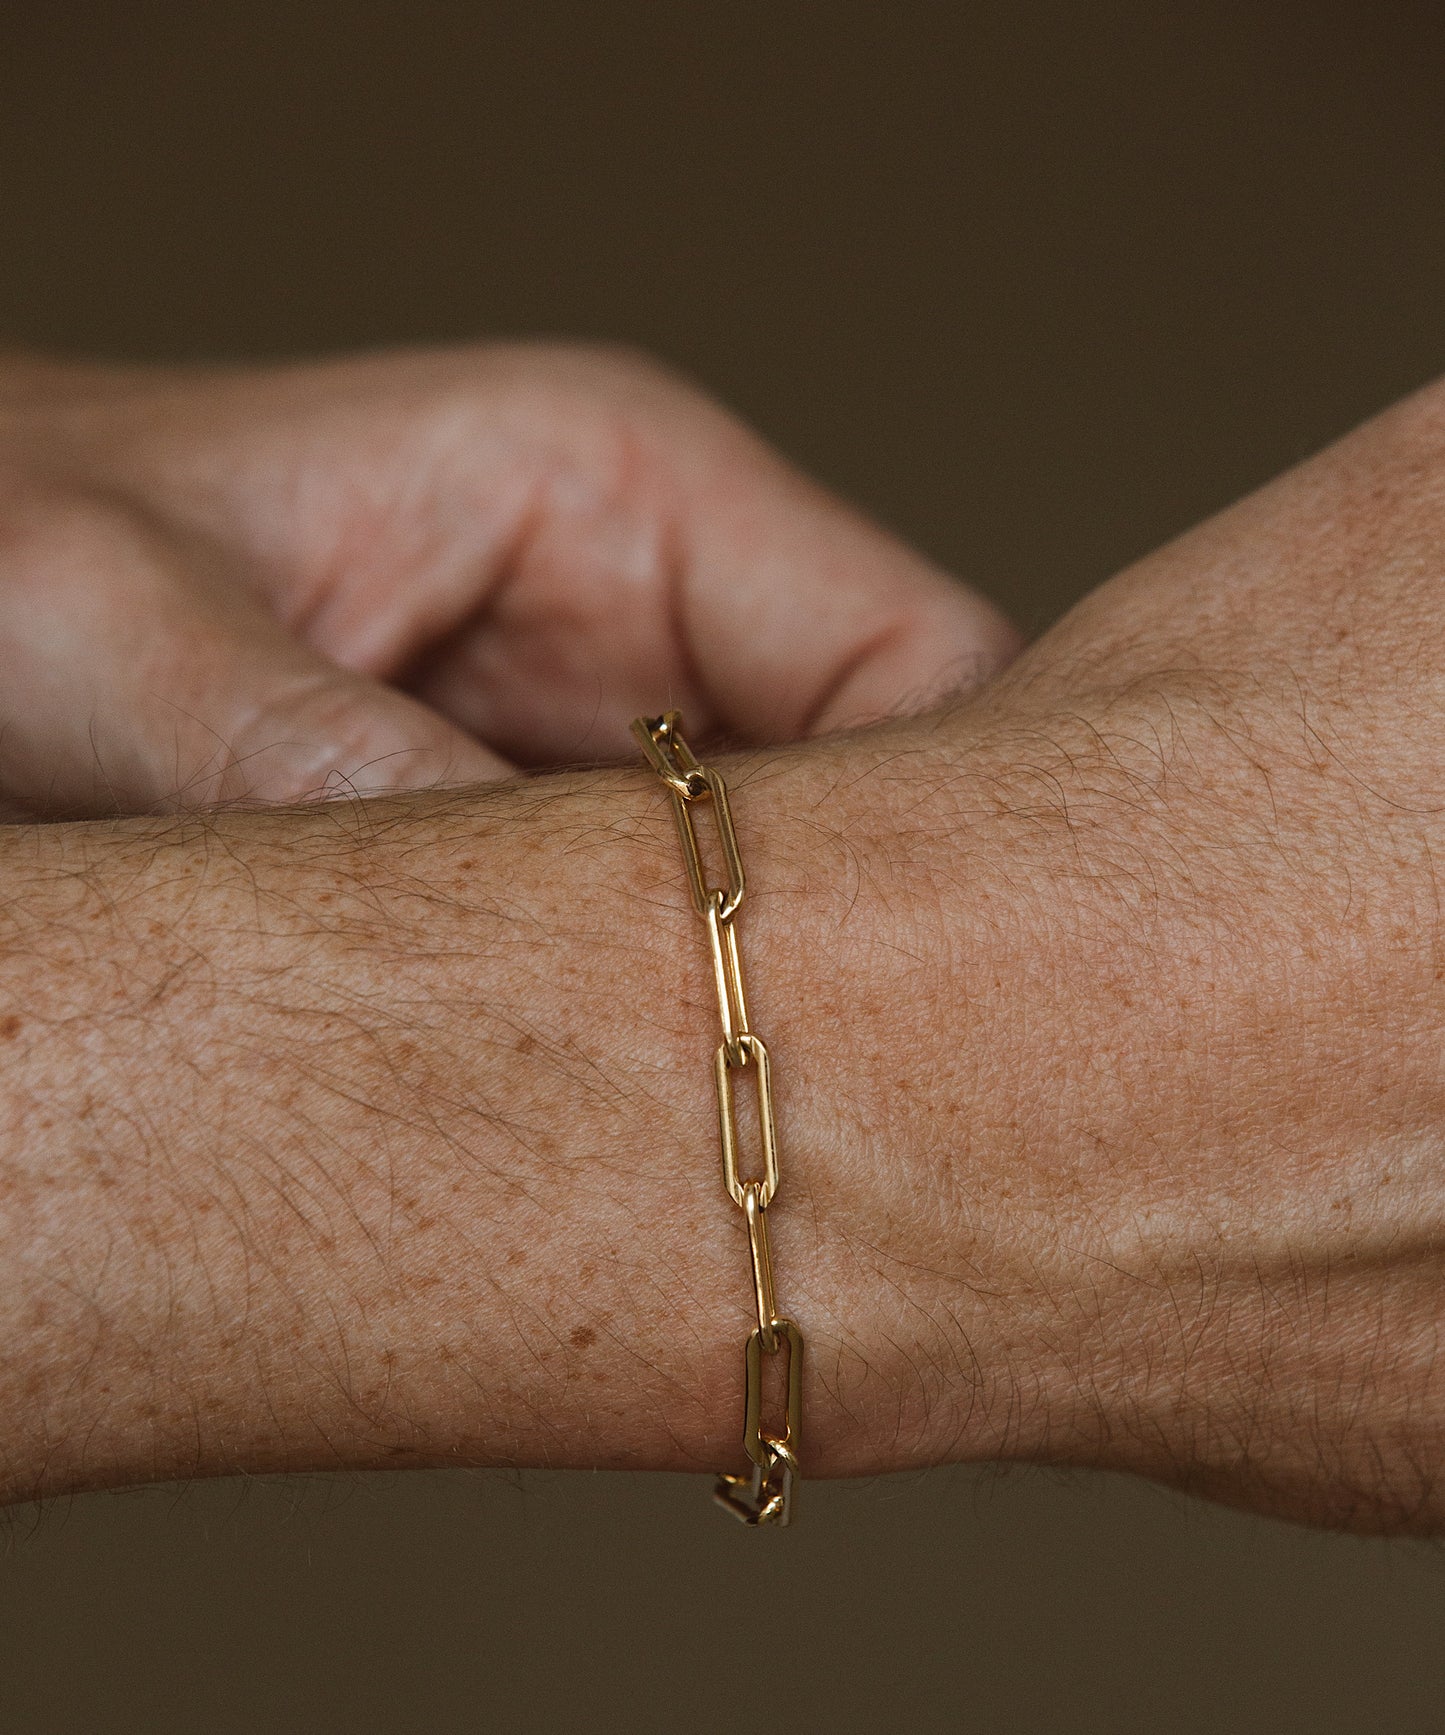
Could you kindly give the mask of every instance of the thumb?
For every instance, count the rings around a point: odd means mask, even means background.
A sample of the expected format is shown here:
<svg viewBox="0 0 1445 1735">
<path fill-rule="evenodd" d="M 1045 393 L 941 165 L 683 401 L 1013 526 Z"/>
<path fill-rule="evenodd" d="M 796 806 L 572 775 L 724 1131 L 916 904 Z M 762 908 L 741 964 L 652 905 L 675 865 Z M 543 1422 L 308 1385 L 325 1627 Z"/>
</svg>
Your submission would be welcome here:
<svg viewBox="0 0 1445 1735">
<path fill-rule="evenodd" d="M 680 599 L 679 618 L 692 643 L 704 688 L 721 699 L 721 722 L 744 735 L 789 738 L 868 723 L 983 685 L 1016 657 L 1024 644 L 1018 631 L 993 604 L 756 442 L 737 451 L 734 465 L 699 479 L 693 580 Z"/>
<path fill-rule="evenodd" d="M 510 773 L 507 763 L 422 703 L 326 660 L 290 632 L 212 548 L 189 545 L 114 505 L 65 501 L 31 509 L 23 528 L 12 525 L 0 558 L 0 664 L 8 672 L 0 719 L 0 792 L 11 807 L 43 818 L 200 808 L 226 803 L 298 801 L 353 792 L 371 794 L 497 779 Z"/>
<path fill-rule="evenodd" d="M 694 741 L 784 742 L 921 708 L 983 684 L 1017 656 L 1023 640 L 998 609 L 808 478 L 718 407 L 662 374 L 605 371 L 589 392 L 550 398 L 549 436 L 568 454 L 552 484 L 534 494 L 483 606 L 411 666 L 413 691 L 521 763 L 542 765 L 629 755 L 631 718 L 669 707 L 685 712 Z"/>
</svg>

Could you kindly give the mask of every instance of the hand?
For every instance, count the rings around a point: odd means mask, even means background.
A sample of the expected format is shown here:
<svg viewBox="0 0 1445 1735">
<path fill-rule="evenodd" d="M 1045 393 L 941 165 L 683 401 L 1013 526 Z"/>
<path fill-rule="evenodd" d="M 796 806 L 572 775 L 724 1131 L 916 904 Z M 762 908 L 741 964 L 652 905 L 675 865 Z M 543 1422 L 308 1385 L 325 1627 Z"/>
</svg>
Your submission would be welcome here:
<svg viewBox="0 0 1445 1735">
<path fill-rule="evenodd" d="M 922 717 L 726 762 L 748 875 L 749 1008 L 773 1051 L 784 1179 L 770 1217 L 780 1301 L 807 1332 L 805 1473 L 851 1474 L 991 1456 L 1095 1464 L 1158 1476 L 1252 1508 L 1366 1529 L 1443 1527 L 1445 1260 L 1445 950 L 1435 862 L 1445 857 L 1437 746 L 1445 716 L 1445 395 L 1436 387 L 1105 587 L 985 691 Z M 709 1078 L 713 987 L 655 779 L 611 769 L 462 793 L 174 821 L 0 829 L 0 1101 L 12 1133 L 0 1231 L 0 1484 L 14 1496 L 221 1470 L 459 1462 L 723 1468 L 737 1463 L 741 1345 L 750 1321 L 745 1238 L 719 1184 Z"/>
<path fill-rule="evenodd" d="M 915 1375 L 918 1429 L 938 1458 L 971 1449 L 1140 1470 L 1258 1510 L 1357 1528 L 1439 1529 L 1445 1516 L 1445 934 L 1439 877 L 1445 860 L 1445 389 L 1437 385 L 1101 588 L 982 695 L 914 740 L 914 779 L 950 796 L 935 824 L 953 844 L 918 856 L 914 881 L 942 912 L 932 946 L 954 962 L 947 995 L 924 1002 L 920 981 L 884 997 L 901 1025 L 890 1054 L 917 1044 L 925 1085 L 892 1106 L 904 1183 L 895 1197 L 926 1200 L 875 1255 L 877 1307 L 933 1326 L 900 1339 Z M 890 1304 L 884 1279 L 903 1287 L 911 1307 Z"/>
<path fill-rule="evenodd" d="M 667 703 L 685 706 L 698 731 L 746 741 L 782 740 L 882 715 L 987 676 L 1017 649 L 1016 636 L 992 608 L 801 477 L 709 401 L 651 364 L 583 348 L 499 346 L 258 371 L 105 370 L 11 361 L 0 376 L 0 802 L 42 816 L 66 816 L 465 783 L 524 767 L 602 759 L 629 752 L 629 718 Z"/>
</svg>

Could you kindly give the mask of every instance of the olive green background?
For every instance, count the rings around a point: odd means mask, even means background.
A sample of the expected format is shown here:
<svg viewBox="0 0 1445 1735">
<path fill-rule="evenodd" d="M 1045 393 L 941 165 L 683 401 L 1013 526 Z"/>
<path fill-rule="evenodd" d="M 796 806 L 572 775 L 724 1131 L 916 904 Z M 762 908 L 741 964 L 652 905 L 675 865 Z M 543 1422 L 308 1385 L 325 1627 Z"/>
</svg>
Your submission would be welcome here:
<svg viewBox="0 0 1445 1735">
<path fill-rule="evenodd" d="M 570 333 L 636 341 L 685 365 L 795 454 L 1037 626 L 1114 568 L 1277 470 L 1445 365 L 1445 16 L 1437 5 L 864 4 L 378 3 L 28 4 L 0 21 L 0 333 L 23 342 L 129 356 L 264 355 L 503 333 Z M 0 1567 L 0 1730 L 29 1732 L 720 1731 L 1228 1732 L 1437 1731 L 1445 1727 L 1445 1557 L 1428 1548 L 1312 1535 L 1107 1478 L 950 1470 L 867 1485 L 807 1486 L 800 1530 L 750 1536 L 710 1510 L 703 1485 L 682 1478 L 448 1475 L 235 1484 L 87 1498 L 16 1517 Z"/>
</svg>

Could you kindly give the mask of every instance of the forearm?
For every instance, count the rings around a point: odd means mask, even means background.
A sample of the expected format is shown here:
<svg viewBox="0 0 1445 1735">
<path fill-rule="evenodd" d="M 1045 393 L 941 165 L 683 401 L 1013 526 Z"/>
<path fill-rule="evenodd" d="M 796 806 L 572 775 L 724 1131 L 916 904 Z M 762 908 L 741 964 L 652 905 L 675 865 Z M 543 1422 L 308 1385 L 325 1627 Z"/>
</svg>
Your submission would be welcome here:
<svg viewBox="0 0 1445 1735">
<path fill-rule="evenodd" d="M 720 1185 L 709 1071 L 716 1010 L 665 804 L 645 775 L 600 773 L 468 794 L 179 820 L 0 830 L 5 1154 L 0 1408 L 5 1486 L 11 1496 L 200 1472 L 440 1462 L 718 1467 L 738 1458 L 742 1345 L 750 1316 L 745 1241 Z M 886 1468 L 967 1448 L 974 1393 L 944 1332 L 960 1323 L 954 1248 L 920 1247 L 903 1146 L 919 1137 L 914 1120 L 933 1046 L 909 1044 L 910 1025 L 936 1023 L 941 949 L 929 900 L 905 900 L 907 836 L 935 833 L 935 816 L 900 830 L 887 791 L 899 778 L 817 751 L 740 766 L 736 806 L 752 876 L 745 937 L 754 1014 L 773 1045 L 786 1175 L 772 1221 L 783 1301 L 809 1326 L 808 1467 L 843 1472 Z M 949 1268 L 939 1290 L 909 1268 L 942 1256 Z"/>
<path fill-rule="evenodd" d="M 196 1472 L 413 1461 L 654 1462 L 698 1442 L 709 1400 L 688 1360 L 703 1314 L 717 1312 L 703 1178 L 675 1152 L 696 1131 L 676 1090 L 681 1040 L 652 937 L 663 928 L 648 901 L 641 783 L 629 790 L 529 788 L 526 792 L 0 834 L 10 927 L 5 952 L 7 1026 L 6 1455 L 13 1492 Z M 676 1229 L 695 1216 L 698 1234 L 682 1259 Z"/>
<path fill-rule="evenodd" d="M 773 1050 L 784 1183 L 770 1217 L 781 1304 L 807 1331 L 805 1467 L 810 1474 L 863 1473 L 973 1457 L 1047 1458 L 1135 1469 L 1316 1520 L 1429 1528 L 1441 1521 L 1432 1468 L 1445 1437 L 1440 1390 L 1439 1023 L 1432 951 L 1401 938 L 1433 930 L 1433 875 L 1414 809 L 1343 836 L 1312 764 L 1257 736 L 1248 776 L 1232 775 L 1248 709 L 1171 675 L 1060 711 L 1008 692 L 955 713 L 728 765 L 750 888 L 742 925 L 752 1016 Z M 605 1465 L 711 1470 L 739 1461 L 742 1347 L 752 1317 L 744 1231 L 721 1186 L 712 1096 L 713 984 L 662 796 L 646 773 L 599 772 L 466 793 L 278 813 L 1 831 L 0 1080 L 7 1130 L 0 1270 L 0 1446 L 10 1496 L 186 1474 L 423 1463 Z"/>
</svg>

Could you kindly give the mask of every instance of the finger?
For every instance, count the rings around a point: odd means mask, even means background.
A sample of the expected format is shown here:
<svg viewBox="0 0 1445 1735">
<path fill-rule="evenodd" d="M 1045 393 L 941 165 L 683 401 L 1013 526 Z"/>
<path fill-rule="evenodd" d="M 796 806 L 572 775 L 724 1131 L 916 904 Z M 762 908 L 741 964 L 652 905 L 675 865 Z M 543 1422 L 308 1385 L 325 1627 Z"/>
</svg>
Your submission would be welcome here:
<svg viewBox="0 0 1445 1735">
<path fill-rule="evenodd" d="M 696 732 L 759 742 L 785 741 L 913 710 L 986 681 L 1016 655 L 1023 641 L 997 609 L 894 539 L 776 464 L 718 478 L 712 499 L 700 499 L 683 514 L 690 546 L 635 554 L 651 533 L 642 527 L 548 519 L 515 554 L 512 573 L 474 624 L 445 641 L 412 674 L 413 690 L 434 707 L 522 763 L 626 754 L 631 717 L 670 706 L 683 708 Z"/>
<path fill-rule="evenodd" d="M 698 577 L 687 593 L 688 611 L 683 623 L 705 683 L 718 682 L 721 721 L 731 727 L 778 737 L 804 735 L 870 722 L 982 684 L 1017 655 L 1023 640 L 995 605 L 765 451 L 740 456 L 737 475 L 716 474 L 704 481 L 705 497 L 696 508 Z"/>
<path fill-rule="evenodd" d="M 329 659 L 374 678 L 404 682 L 419 697 L 514 761 L 536 765 L 628 753 L 630 717 L 669 703 L 685 707 L 693 731 L 772 741 L 875 717 L 985 679 L 1013 655 L 1020 641 L 996 608 L 800 475 L 717 405 L 655 366 L 595 351 L 542 346 L 494 346 L 480 351 L 405 355 L 176 384 L 159 393 L 140 427 L 129 399 L 75 418 L 89 463 L 235 550 L 266 589 L 271 605 Z"/>
<path fill-rule="evenodd" d="M 621 401 L 594 387 L 590 414 L 606 400 L 611 435 L 589 437 L 582 394 L 552 414 L 570 429 L 572 472 L 533 504 L 484 609 L 411 671 L 415 692 L 521 763 L 612 756 L 630 751 L 629 721 L 638 713 L 677 704 L 699 734 L 720 732 L 749 741 L 782 741 L 917 709 L 986 681 L 1019 653 L 1023 639 L 996 607 L 808 479 L 713 404 L 665 379 L 646 379 Z M 627 455 L 626 483 L 609 481 L 619 446 Z"/>
<path fill-rule="evenodd" d="M 0 786 L 11 807 L 46 816 L 199 808 L 225 803 L 290 801 L 480 781 L 508 774 L 505 762 L 417 701 L 333 664 L 291 636 L 203 544 L 183 544 L 114 504 L 40 502 L 16 518 L 0 555 L 0 660 L 7 672 L 0 737 Z"/>
</svg>

